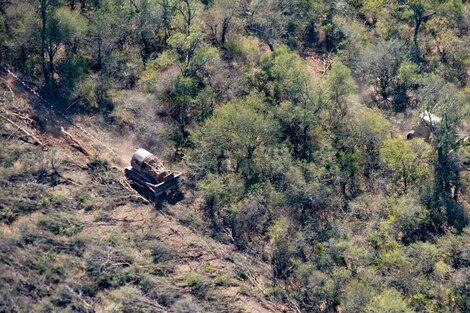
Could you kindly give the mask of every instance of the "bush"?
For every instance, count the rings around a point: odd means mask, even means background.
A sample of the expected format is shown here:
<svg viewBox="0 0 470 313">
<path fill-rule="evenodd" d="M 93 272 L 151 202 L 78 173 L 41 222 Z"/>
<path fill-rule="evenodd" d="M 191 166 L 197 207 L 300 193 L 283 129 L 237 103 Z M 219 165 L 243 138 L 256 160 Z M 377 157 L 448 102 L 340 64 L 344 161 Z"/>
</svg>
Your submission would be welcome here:
<svg viewBox="0 0 470 313">
<path fill-rule="evenodd" d="M 401 235 L 396 237 L 407 245 L 417 240 L 426 240 L 429 235 L 427 230 L 429 223 L 429 211 L 420 203 L 412 197 L 406 196 L 398 199 L 391 207 L 391 214 L 390 219 L 392 219 L 396 228 L 396 233 Z"/>
<path fill-rule="evenodd" d="M 167 246 L 161 243 L 156 243 L 152 248 L 152 254 L 153 262 L 156 263 L 160 263 L 170 261 L 175 258 L 174 252 Z"/>
<path fill-rule="evenodd" d="M 111 291 L 111 297 L 114 303 L 107 307 L 105 311 L 112 312 L 139 312 L 144 313 L 153 311 L 157 308 L 153 304 L 146 299 L 144 297 L 139 289 L 133 286 L 124 286 L 116 290 Z"/>
<path fill-rule="evenodd" d="M 217 276 L 214 278 L 214 282 L 216 286 L 225 286 L 223 287 L 231 286 L 235 286 L 236 284 L 235 280 L 231 277 L 227 275 L 219 275 L 221 276 Z"/>
<path fill-rule="evenodd" d="M 92 156 L 90 159 L 90 162 L 86 165 L 93 171 L 105 171 L 109 169 L 109 162 L 96 156 Z"/>
<path fill-rule="evenodd" d="M 45 216 L 40 219 L 38 223 L 39 226 L 57 235 L 73 236 L 81 231 L 83 227 L 79 221 L 73 217 L 64 213 L 61 214 Z"/>
<path fill-rule="evenodd" d="M 136 268 L 132 266 L 133 258 L 108 246 L 95 246 L 88 250 L 86 256 L 86 271 L 89 277 L 92 281 L 95 288 L 98 289 L 121 286 L 127 283 L 133 282 L 137 283 L 140 279 Z"/>
<path fill-rule="evenodd" d="M 365 282 L 358 281 L 353 281 L 346 287 L 342 297 L 342 305 L 348 313 L 362 313 L 367 305 L 375 295 L 375 291 L 374 288 Z"/>
<path fill-rule="evenodd" d="M 365 313 L 412 313 L 412 310 L 408 306 L 407 302 L 405 301 L 400 293 L 394 289 L 387 289 L 377 296 L 373 298 L 373 300 L 369 303 L 365 309 Z"/>
<path fill-rule="evenodd" d="M 253 66 L 258 62 L 261 55 L 260 42 L 258 38 L 254 37 L 247 37 L 239 36 L 228 40 L 225 45 L 225 47 L 230 54 L 235 57 L 240 57 L 244 59 L 249 66 Z"/>
<path fill-rule="evenodd" d="M 274 278 L 287 279 L 290 274 L 292 274 L 293 265 L 295 261 L 297 250 L 296 240 L 298 240 L 300 236 L 296 232 L 293 227 L 287 219 L 280 219 L 275 222 L 271 228 L 270 232 L 270 236 L 272 239 L 273 248 L 272 249 L 271 264 Z"/>
<path fill-rule="evenodd" d="M 90 211 L 93 209 L 94 205 L 89 193 L 85 192 L 80 192 L 78 196 L 78 198 L 82 206 L 85 211 Z"/>
<path fill-rule="evenodd" d="M 188 275 L 186 283 L 188 287 L 190 287 L 192 293 L 200 297 L 202 297 L 205 295 L 207 286 L 204 284 L 202 276 L 198 273 L 194 272 L 190 272 Z"/>
<path fill-rule="evenodd" d="M 142 278 L 139 283 L 139 285 L 147 296 L 152 299 L 156 299 L 158 303 L 164 306 L 168 307 L 174 304 L 180 295 L 182 291 L 171 282 L 165 279 L 155 277 L 154 275 L 144 274 Z"/>
<path fill-rule="evenodd" d="M 267 227 L 268 216 L 266 207 L 253 199 L 248 199 L 241 204 L 239 209 L 235 212 L 232 221 L 232 233 L 238 249 L 243 250 L 251 247 L 253 242 L 255 242 Z"/>
<path fill-rule="evenodd" d="M 172 306 L 172 311 L 175 313 L 197 313 L 201 312 L 199 306 L 195 304 L 192 300 L 188 299 L 181 299 Z"/>
</svg>

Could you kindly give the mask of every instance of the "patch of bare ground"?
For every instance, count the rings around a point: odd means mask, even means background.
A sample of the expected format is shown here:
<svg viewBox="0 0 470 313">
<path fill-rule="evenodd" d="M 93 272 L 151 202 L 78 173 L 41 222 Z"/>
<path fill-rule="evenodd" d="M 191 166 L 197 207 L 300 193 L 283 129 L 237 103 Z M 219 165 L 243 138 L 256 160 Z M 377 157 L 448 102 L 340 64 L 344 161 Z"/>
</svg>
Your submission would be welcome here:
<svg viewBox="0 0 470 313">
<path fill-rule="evenodd" d="M 312 73 L 314 79 L 320 76 L 325 74 L 328 70 L 330 66 L 333 59 L 331 54 L 325 54 L 319 53 L 312 49 L 306 49 L 302 52 L 301 56 L 305 61 Z"/>
</svg>

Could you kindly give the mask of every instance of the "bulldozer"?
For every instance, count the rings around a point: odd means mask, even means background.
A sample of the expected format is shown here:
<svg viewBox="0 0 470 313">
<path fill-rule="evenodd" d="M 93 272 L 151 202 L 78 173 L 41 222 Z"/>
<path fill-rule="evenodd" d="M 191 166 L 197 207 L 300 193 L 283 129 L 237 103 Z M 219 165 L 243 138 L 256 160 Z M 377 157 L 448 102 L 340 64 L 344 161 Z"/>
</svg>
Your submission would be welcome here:
<svg viewBox="0 0 470 313">
<path fill-rule="evenodd" d="M 420 121 L 417 125 L 412 128 L 412 130 L 407 133 L 406 138 L 408 140 L 415 138 L 415 137 L 422 138 L 428 143 L 430 143 L 432 139 L 432 130 L 434 126 L 440 123 L 442 119 L 439 117 L 426 110 L 419 114 Z M 464 133 L 457 133 L 458 137 L 455 143 L 459 146 L 469 145 L 470 141 L 470 137 Z"/>
<path fill-rule="evenodd" d="M 125 168 L 125 176 L 138 191 L 142 191 L 146 194 L 150 193 L 150 197 L 157 199 L 165 195 L 171 191 L 177 191 L 182 173 L 166 170 L 161 161 L 154 155 L 148 151 L 142 148 L 138 148 L 134 153 L 131 160 L 130 166 Z"/>
<path fill-rule="evenodd" d="M 433 125 L 439 124 L 441 122 L 441 118 L 437 116 L 426 110 L 419 114 L 419 123 L 412 128 L 412 130 L 407 133 L 406 138 L 408 140 L 415 138 L 415 137 L 422 138 L 427 142 L 430 143 L 432 133 Z"/>
</svg>

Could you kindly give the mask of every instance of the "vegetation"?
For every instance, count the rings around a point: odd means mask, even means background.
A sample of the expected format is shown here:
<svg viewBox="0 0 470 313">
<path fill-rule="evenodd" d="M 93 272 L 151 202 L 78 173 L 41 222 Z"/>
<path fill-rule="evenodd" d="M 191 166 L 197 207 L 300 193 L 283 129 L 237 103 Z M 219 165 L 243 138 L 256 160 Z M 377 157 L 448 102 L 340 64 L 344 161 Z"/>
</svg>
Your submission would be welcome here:
<svg viewBox="0 0 470 313">
<path fill-rule="evenodd" d="M 22 89 L 4 74 L 0 116 L 30 116 L 29 127 L 50 147 L 47 153 L 2 118 L 0 129 L 0 312 L 100 311 L 123 312 L 162 312 L 236 311 L 226 293 L 237 288 L 234 298 L 247 297 L 267 310 L 280 311 L 280 306 L 303 312 L 470 312 L 470 145 L 462 139 L 470 135 L 470 2 L 459 0 L 286 0 L 229 1 L 225 0 L 81 0 L 25 0 L 0 3 L 0 63 L 15 72 L 47 100 L 48 105 L 23 93 L 17 100 L 13 92 Z M 120 153 L 137 142 L 186 172 L 185 201 L 174 206 L 166 202 L 163 208 L 184 230 L 122 226 L 139 221 L 118 218 L 122 207 L 138 211 L 147 201 L 130 193 L 116 167 L 123 165 L 97 148 L 96 138 L 87 143 L 97 155 L 85 156 L 58 141 L 64 117 L 101 138 L 125 138 L 118 144 L 111 140 L 105 143 Z M 195 266 L 195 262 L 210 266 L 206 253 L 226 262 L 218 269 Z M 412 138 L 406 134 L 421 124 L 431 135 Z M 186 245 L 191 233 L 221 249 L 195 241 Z M 146 212 L 148 225 L 160 218 L 156 211 Z M 19 100 L 30 104 L 20 110 Z"/>
</svg>

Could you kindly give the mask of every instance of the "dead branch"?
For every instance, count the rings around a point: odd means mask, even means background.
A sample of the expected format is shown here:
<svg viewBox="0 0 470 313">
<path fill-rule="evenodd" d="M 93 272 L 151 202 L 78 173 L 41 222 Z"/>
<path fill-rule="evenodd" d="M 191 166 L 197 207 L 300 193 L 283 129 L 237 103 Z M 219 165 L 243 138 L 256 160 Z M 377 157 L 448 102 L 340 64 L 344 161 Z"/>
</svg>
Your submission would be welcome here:
<svg viewBox="0 0 470 313">
<path fill-rule="evenodd" d="M 251 284 L 258 289 L 264 294 L 267 294 L 266 290 L 258 280 L 255 274 L 253 274 L 249 267 L 245 262 L 247 262 L 249 258 L 243 257 L 239 258 L 241 259 L 235 260 L 234 259 L 234 264 L 240 268 L 241 268 Z"/>
<path fill-rule="evenodd" d="M 35 121 L 29 117 L 24 115 L 22 115 L 18 113 L 13 112 L 9 112 L 9 114 L 13 115 L 21 119 L 27 121 L 31 126 L 36 125 L 36 121 Z"/>
<path fill-rule="evenodd" d="M 16 106 L 16 98 L 14 93 L 11 87 L 7 82 L 6 85 L 10 92 L 12 97 L 13 104 Z"/>
<path fill-rule="evenodd" d="M 27 116 L 19 114 L 20 113 L 5 111 L 9 114 L 16 116 L 21 119 L 26 121 L 32 126 L 36 124 L 36 121 Z M 19 106 L 14 92 L 10 85 L 11 84 L 6 83 L 6 85 L 9 90 L 11 94 L 12 101 L 15 108 L 18 108 Z"/>
<path fill-rule="evenodd" d="M 82 293 L 80 292 L 76 292 L 70 287 L 66 285 L 63 286 L 73 295 L 78 299 L 88 308 L 92 308 L 92 305 L 87 302 L 83 297 Z"/>
<path fill-rule="evenodd" d="M 300 313 L 302 312 L 299 307 L 292 298 L 288 296 L 287 298 L 289 303 L 294 309 L 296 313 Z"/>
<path fill-rule="evenodd" d="M 144 303 L 151 307 L 160 311 L 161 312 L 166 312 L 167 310 L 157 302 L 154 300 L 147 300 L 146 298 L 142 297 L 139 300 Z"/>
<path fill-rule="evenodd" d="M 61 132 L 73 143 L 69 143 L 70 145 L 80 152 L 86 156 L 90 156 L 91 155 L 89 151 L 84 148 L 80 142 L 76 139 L 68 132 L 62 127 L 61 128 Z"/>
<path fill-rule="evenodd" d="M 147 220 L 145 219 L 129 219 L 123 218 L 125 219 L 110 219 L 106 221 L 91 222 L 84 224 L 88 227 L 110 226 L 116 226 L 122 224 L 129 224 L 141 222 L 145 222 Z"/>
<path fill-rule="evenodd" d="M 47 147 L 35 136 L 32 133 L 25 129 L 20 126 L 19 125 L 3 115 L 0 114 L 1 119 L 2 118 L 14 126 L 25 134 L 29 137 L 33 139 L 36 142 L 34 143 L 39 145 L 44 149 L 42 150 L 47 150 Z"/>
</svg>

